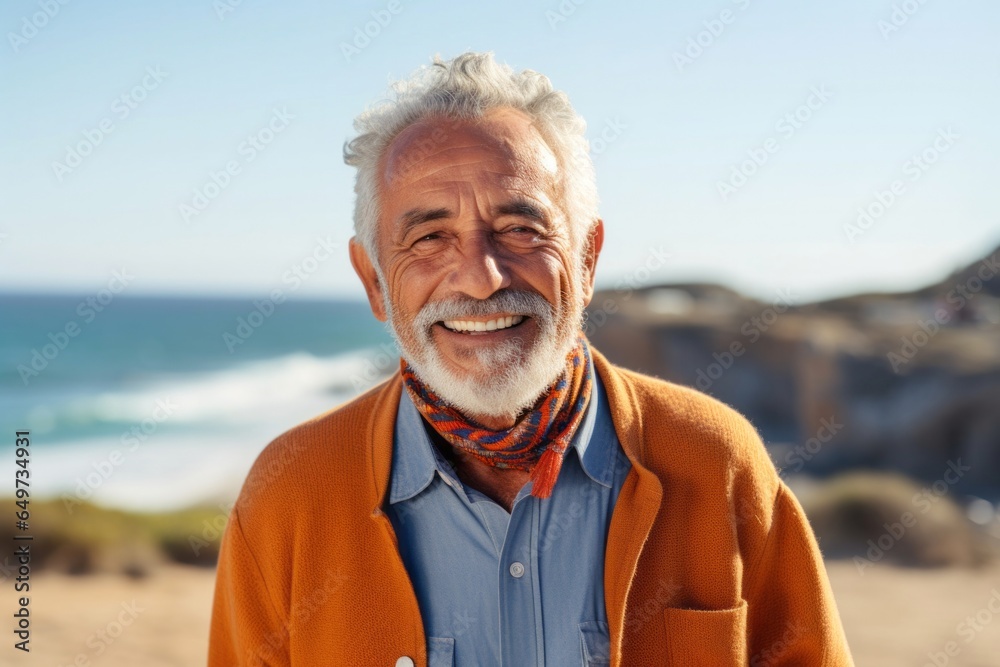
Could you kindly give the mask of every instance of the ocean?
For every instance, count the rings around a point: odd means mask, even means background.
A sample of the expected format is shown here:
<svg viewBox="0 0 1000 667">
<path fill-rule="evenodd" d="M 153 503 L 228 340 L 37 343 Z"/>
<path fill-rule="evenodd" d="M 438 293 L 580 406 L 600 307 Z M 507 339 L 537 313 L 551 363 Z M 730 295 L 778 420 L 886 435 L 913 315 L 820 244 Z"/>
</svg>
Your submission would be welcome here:
<svg viewBox="0 0 1000 667">
<path fill-rule="evenodd" d="M 0 474 L 11 483 L 0 487 L 0 496 L 13 495 L 14 431 L 31 430 L 32 497 L 55 497 L 135 510 L 161 510 L 232 500 L 254 459 L 267 443 L 289 427 L 348 400 L 394 371 L 399 361 L 389 333 L 362 301 L 282 301 L 224 298 L 137 297 L 104 293 L 88 296 L 0 294 L 0 412 L 9 446 L 0 462 Z"/>
</svg>

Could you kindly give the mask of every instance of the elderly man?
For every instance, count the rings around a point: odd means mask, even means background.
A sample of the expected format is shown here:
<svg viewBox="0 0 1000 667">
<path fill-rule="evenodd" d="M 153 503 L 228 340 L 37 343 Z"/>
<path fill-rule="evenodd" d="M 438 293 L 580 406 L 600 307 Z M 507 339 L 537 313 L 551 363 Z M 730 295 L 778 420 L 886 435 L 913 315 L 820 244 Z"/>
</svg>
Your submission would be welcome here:
<svg viewBox="0 0 1000 667">
<path fill-rule="evenodd" d="M 582 120 L 542 74 L 499 66 L 489 54 L 470 53 L 428 67 L 395 88 L 395 98 L 360 115 L 344 156 L 357 170 L 355 230 L 349 253 L 376 317 L 387 322 L 401 350 L 400 370 L 377 388 L 280 436 L 259 455 L 235 506 L 222 544 L 211 633 L 210 665 L 218 665 L 448 665 L 852 665 L 818 547 L 799 505 L 777 475 L 754 428 L 734 410 L 696 391 L 614 367 L 588 343 L 581 329 L 604 237 Z"/>
</svg>

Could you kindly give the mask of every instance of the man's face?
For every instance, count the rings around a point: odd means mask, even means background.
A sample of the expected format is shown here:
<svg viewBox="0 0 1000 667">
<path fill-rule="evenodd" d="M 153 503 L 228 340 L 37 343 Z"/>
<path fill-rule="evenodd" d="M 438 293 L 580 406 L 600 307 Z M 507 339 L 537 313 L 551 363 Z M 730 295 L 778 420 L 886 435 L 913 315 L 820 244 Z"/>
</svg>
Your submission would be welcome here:
<svg viewBox="0 0 1000 667">
<path fill-rule="evenodd" d="M 593 269 L 604 233 L 600 221 L 589 240 L 573 234 L 558 195 L 558 169 L 556 157 L 526 115 L 512 109 L 500 109 L 474 121 L 424 120 L 405 129 L 390 145 L 381 164 L 382 183 L 379 226 L 376 235 L 383 285 L 358 244 L 352 243 L 352 261 L 364 281 L 375 316 L 390 323 L 406 359 L 425 383 L 459 410 L 472 415 L 513 415 L 530 406 L 565 367 L 565 356 L 575 343 L 584 307 L 592 295 Z"/>
</svg>

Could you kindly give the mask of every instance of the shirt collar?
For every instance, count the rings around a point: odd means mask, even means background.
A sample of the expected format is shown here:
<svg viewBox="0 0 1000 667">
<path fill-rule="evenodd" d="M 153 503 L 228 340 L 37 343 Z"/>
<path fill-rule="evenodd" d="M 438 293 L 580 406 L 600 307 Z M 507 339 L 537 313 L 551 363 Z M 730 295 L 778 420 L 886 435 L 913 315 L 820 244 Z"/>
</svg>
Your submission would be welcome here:
<svg viewBox="0 0 1000 667">
<path fill-rule="evenodd" d="M 388 501 L 393 504 L 409 499 L 422 491 L 432 482 L 435 472 L 457 482 L 450 465 L 435 448 L 424 428 L 424 421 L 405 388 L 401 395 L 395 424 L 390 496 Z M 610 488 L 613 482 L 615 453 L 617 440 L 602 383 L 591 360 L 590 368 L 593 381 L 593 388 L 584 417 L 571 440 L 570 449 L 576 452 L 582 468 L 594 482 Z"/>
</svg>

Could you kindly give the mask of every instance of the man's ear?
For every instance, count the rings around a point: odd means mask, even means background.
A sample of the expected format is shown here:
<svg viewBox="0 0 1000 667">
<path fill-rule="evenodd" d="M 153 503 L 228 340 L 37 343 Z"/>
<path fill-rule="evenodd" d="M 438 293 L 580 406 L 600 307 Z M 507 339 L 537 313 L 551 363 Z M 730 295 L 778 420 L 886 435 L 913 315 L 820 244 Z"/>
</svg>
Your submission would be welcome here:
<svg viewBox="0 0 1000 667">
<path fill-rule="evenodd" d="M 349 251 L 351 263 L 355 271 L 363 283 L 372 312 L 379 321 L 385 322 L 387 318 L 382 293 L 383 286 L 379 283 L 378 275 L 372 262 L 363 246 L 356 237 L 352 237 L 349 242 Z"/>
<path fill-rule="evenodd" d="M 603 245 L 604 235 L 603 219 L 598 218 L 591 228 L 585 241 L 583 260 L 583 294 L 585 306 L 590 304 L 594 291 L 596 264 Z"/>
</svg>

